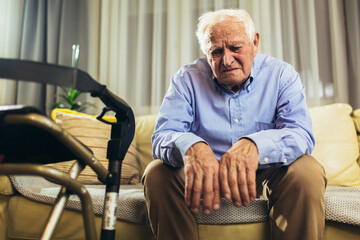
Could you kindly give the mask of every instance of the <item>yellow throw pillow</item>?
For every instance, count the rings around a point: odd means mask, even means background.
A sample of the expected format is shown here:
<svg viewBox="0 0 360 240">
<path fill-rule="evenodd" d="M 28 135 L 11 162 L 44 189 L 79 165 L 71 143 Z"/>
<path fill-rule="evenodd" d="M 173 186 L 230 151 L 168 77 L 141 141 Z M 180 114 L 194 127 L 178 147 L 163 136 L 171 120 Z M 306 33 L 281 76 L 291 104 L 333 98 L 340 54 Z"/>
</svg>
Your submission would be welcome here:
<svg viewBox="0 0 360 240">
<path fill-rule="evenodd" d="M 93 116 L 65 109 L 53 109 L 52 116 L 55 122 L 75 137 L 92 150 L 96 158 L 103 164 L 106 169 L 108 168 L 108 161 L 106 157 L 107 151 L 107 144 L 110 137 L 111 130 L 111 126 L 99 121 Z M 136 158 L 136 141 L 133 140 L 123 161 L 121 173 L 121 184 L 137 184 L 140 180 L 139 167 Z M 88 165 L 81 173 L 78 180 L 85 184 L 101 184 L 95 173 Z M 72 165 L 74 161 L 69 161 L 49 165 L 66 173 Z M 106 117 L 106 121 L 115 122 L 115 117 Z"/>
<path fill-rule="evenodd" d="M 324 167 L 328 181 L 328 185 L 333 185 L 360 188 L 360 169 L 357 160 L 359 156 L 359 148 L 354 124 L 351 117 L 352 107 L 347 104 L 337 104 L 309 108 L 313 124 L 313 130 L 315 138 L 315 147 L 312 156 L 318 160 Z"/>
</svg>

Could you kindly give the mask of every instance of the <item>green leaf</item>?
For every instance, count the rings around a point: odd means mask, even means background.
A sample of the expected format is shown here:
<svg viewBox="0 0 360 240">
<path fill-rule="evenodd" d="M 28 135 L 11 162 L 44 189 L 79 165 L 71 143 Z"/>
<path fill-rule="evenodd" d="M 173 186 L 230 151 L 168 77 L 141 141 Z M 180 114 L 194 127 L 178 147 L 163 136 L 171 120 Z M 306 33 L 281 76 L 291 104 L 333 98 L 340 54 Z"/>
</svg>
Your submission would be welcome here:
<svg viewBox="0 0 360 240">
<path fill-rule="evenodd" d="M 83 93 L 73 88 L 67 89 L 63 87 L 59 87 L 62 89 L 63 93 L 55 95 L 63 99 L 67 103 L 59 102 L 55 103 L 51 105 L 50 109 L 59 108 L 65 108 L 73 110 L 82 111 L 86 110 L 89 107 L 95 107 L 95 105 L 89 102 L 84 101 L 80 101 L 76 102 L 76 99 Z"/>
<path fill-rule="evenodd" d="M 70 98 L 75 101 L 77 97 L 81 94 L 81 92 L 75 89 L 71 88 L 70 91 Z"/>
</svg>

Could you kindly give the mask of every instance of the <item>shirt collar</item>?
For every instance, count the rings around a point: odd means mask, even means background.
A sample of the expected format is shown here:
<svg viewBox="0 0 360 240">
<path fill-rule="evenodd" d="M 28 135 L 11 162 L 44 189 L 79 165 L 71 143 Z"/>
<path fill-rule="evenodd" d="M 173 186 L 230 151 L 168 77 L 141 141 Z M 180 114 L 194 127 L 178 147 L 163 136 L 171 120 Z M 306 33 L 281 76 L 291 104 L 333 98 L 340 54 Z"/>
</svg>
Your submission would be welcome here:
<svg viewBox="0 0 360 240">
<path fill-rule="evenodd" d="M 246 92 L 250 92 L 252 89 L 253 75 L 252 70 L 248 78 L 242 88 L 242 89 L 248 91 Z M 230 90 L 224 85 L 220 83 L 219 82 L 216 77 L 212 74 L 213 80 L 218 87 L 222 90 L 229 94 L 234 95 L 234 92 Z"/>
<path fill-rule="evenodd" d="M 252 89 L 252 85 L 253 79 L 252 72 L 251 72 L 249 77 L 243 86 L 243 89 L 246 90 L 248 91 L 246 92 L 250 92 Z"/>
</svg>

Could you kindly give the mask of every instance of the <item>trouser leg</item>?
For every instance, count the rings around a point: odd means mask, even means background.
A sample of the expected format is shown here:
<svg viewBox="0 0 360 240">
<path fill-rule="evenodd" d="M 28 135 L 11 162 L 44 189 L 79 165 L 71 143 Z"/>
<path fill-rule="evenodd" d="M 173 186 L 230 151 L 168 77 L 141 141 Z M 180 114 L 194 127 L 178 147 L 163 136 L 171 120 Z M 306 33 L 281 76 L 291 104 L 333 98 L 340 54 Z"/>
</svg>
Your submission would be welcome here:
<svg viewBox="0 0 360 240">
<path fill-rule="evenodd" d="M 264 170 L 258 172 L 257 177 L 257 187 L 258 195 L 264 195 L 265 191 L 269 200 L 270 216 L 270 230 L 272 239 L 277 240 L 285 239 L 300 240 L 311 240 L 322 239 L 325 225 L 325 218 L 324 195 L 326 184 L 325 172 L 323 168 L 314 158 L 304 155 L 289 166 L 285 167 L 275 167 Z"/>
<path fill-rule="evenodd" d="M 183 168 L 176 169 L 166 166 L 159 160 L 154 160 L 147 166 L 142 180 L 144 185 L 144 189 L 151 228 L 156 238 L 160 240 L 179 239 L 185 239 L 187 240 L 198 239 L 198 229 L 196 220 L 194 216 L 186 205 L 184 194 L 185 177 Z"/>
</svg>

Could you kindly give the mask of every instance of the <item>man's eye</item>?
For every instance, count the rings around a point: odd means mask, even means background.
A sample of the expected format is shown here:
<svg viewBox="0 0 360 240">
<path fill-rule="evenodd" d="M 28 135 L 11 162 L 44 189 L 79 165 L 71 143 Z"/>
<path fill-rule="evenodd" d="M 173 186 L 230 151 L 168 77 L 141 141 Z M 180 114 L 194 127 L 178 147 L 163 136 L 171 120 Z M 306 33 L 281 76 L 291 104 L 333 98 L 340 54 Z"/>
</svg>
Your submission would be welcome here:
<svg viewBox="0 0 360 240">
<path fill-rule="evenodd" d="M 229 49 L 233 52 L 240 52 L 242 48 L 241 46 L 234 46 Z"/>
<path fill-rule="evenodd" d="M 211 54 L 213 57 L 218 57 L 222 55 L 223 51 L 222 49 L 216 49 L 212 51 Z"/>
</svg>

